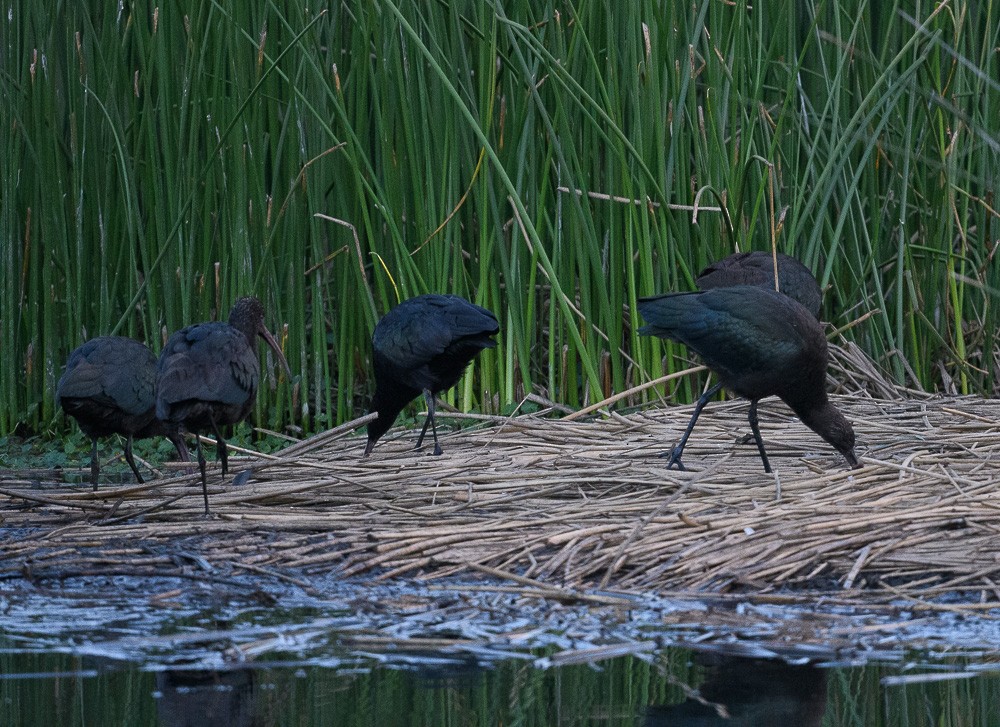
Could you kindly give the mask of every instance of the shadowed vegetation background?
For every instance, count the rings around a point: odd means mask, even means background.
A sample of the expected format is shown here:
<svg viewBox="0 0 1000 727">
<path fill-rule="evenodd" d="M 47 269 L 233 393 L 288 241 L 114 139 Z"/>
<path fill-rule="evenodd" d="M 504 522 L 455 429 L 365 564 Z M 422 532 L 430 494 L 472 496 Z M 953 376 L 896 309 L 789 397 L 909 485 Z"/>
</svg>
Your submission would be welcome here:
<svg viewBox="0 0 1000 727">
<path fill-rule="evenodd" d="M 4 673 L 33 677 L 0 680 L 0 715 L 26 727 L 52 725 L 53 716 L 62 723 L 107 723 L 157 725 L 209 704 L 220 718 L 255 724 L 321 723 L 358 727 L 408 725 L 600 725 L 619 727 L 709 724 L 705 715 L 722 702 L 737 724 L 766 724 L 768 718 L 787 717 L 792 724 L 850 727 L 959 727 L 990 723 L 1000 690 L 1000 680 L 988 672 L 970 680 L 960 654 L 935 672 L 908 665 L 900 682 L 881 683 L 898 677 L 903 668 L 896 664 L 816 669 L 784 666 L 781 680 L 774 678 L 776 667 L 761 669 L 758 661 L 736 662 L 745 669 L 744 680 L 735 684 L 713 682 L 713 669 L 684 649 L 664 649 L 654 662 L 633 656 L 602 660 L 599 665 L 577 664 L 538 669 L 529 661 L 511 659 L 479 670 L 474 666 L 439 663 L 424 669 L 410 668 L 373 667 L 348 655 L 340 657 L 345 666 L 289 666 L 257 658 L 256 669 L 192 672 L 144 669 L 126 664 L 86 672 L 96 660 L 65 653 L 0 653 Z M 685 688 L 700 688 L 707 707 L 685 699 Z M 206 682 L 224 696 L 210 702 L 205 699 Z M 339 663 L 327 650 L 326 664 Z"/>
<path fill-rule="evenodd" d="M 281 0 L 258 7 L 180 1 L 146 9 L 90 2 L 18 3 L 0 21 L 3 147 L 0 174 L 0 351 L 0 433 L 63 427 L 54 407 L 54 385 L 69 351 L 86 338 L 115 332 L 140 338 L 159 353 L 167 334 L 193 321 L 223 318 L 237 296 L 259 294 L 301 386 L 294 395 L 269 359 L 254 418 L 261 425 L 317 430 L 362 413 L 370 390 L 370 334 L 377 318 L 399 299 L 430 291 L 458 293 L 498 313 L 501 345 L 483 354 L 452 397 L 461 408 L 509 412 L 530 392 L 576 407 L 688 364 L 681 347 L 636 335 L 634 299 L 658 291 L 690 289 L 701 266 L 734 250 L 776 247 L 805 261 L 828 289 L 822 316 L 838 327 L 863 318 L 847 332 L 894 380 L 909 387 L 991 395 L 997 390 L 998 224 L 994 191 L 1000 169 L 999 23 L 991 3 L 818 3 L 634 2 L 610 10 L 598 3 L 377 0 L 334 4 L 320 14 Z M 701 381 L 688 376 L 673 394 L 692 400 Z"/>
</svg>

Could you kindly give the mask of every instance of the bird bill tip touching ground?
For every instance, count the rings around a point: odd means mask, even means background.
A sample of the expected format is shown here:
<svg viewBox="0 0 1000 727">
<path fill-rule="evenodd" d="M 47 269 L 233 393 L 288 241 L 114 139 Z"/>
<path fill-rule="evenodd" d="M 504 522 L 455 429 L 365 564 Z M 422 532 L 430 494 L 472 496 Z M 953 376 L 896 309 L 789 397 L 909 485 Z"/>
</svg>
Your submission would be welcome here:
<svg viewBox="0 0 1000 727">
<path fill-rule="evenodd" d="M 369 435 L 362 457 L 365 458 L 369 456 L 375 445 L 379 437 L 373 437 Z M 368 416 L 375 415 L 368 423 L 369 426 L 378 419 L 380 413 L 376 411 L 374 412 L 370 412 Z"/>
</svg>

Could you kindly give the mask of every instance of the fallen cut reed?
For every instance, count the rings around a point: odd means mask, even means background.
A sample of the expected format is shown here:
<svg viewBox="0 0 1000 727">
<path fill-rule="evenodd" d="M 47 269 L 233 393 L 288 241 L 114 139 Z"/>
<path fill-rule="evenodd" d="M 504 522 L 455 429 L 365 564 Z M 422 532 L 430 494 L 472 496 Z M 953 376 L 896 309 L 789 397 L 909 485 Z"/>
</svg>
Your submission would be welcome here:
<svg viewBox="0 0 1000 727">
<path fill-rule="evenodd" d="M 969 397 L 890 399 L 837 395 L 835 400 L 856 427 L 863 469 L 853 471 L 779 402 L 765 400 L 759 408 L 763 435 L 776 471 L 764 474 L 746 422 L 746 401 L 717 402 L 707 406 L 684 455 L 689 471 L 668 470 L 660 455 L 678 439 L 692 410 L 689 405 L 589 421 L 561 421 L 526 415 L 511 418 L 460 416 L 466 427 L 443 437 L 444 456 L 412 451 L 414 432 L 393 430 L 368 458 L 361 458 L 365 438 L 351 434 L 351 425 L 305 440 L 270 458 L 233 458 L 232 470 L 252 469 L 248 484 L 235 488 L 214 469 L 209 479 L 213 519 L 200 518 L 198 474 L 183 473 L 142 485 L 89 487 L 13 480 L 0 487 L 0 510 L 9 536 L 0 557 L 0 572 L 7 578 L 121 573 L 167 575 L 184 572 L 265 572 L 303 583 L 324 575 L 382 580 L 404 577 L 443 583 L 456 576 L 490 576 L 554 598 L 580 599 L 596 588 L 626 592 L 777 593 L 801 589 L 906 596 L 924 604 L 940 595 L 961 593 L 994 602 L 998 599 L 1000 506 L 994 495 L 1000 460 L 1000 402 Z"/>
</svg>

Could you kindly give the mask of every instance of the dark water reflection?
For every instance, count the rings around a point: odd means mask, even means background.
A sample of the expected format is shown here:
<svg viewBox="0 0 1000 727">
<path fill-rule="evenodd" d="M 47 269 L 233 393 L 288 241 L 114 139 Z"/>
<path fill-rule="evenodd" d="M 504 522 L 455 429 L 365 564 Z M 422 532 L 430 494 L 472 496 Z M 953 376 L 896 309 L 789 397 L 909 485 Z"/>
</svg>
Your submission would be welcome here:
<svg viewBox="0 0 1000 727">
<path fill-rule="evenodd" d="M 200 671 L 176 670 L 157 672 L 155 676 L 155 690 L 153 694 L 159 724 L 165 727 L 249 727 L 256 724 L 254 689 L 258 673 L 250 668 L 226 671 Z"/>
<path fill-rule="evenodd" d="M 805 727 L 812 725 L 1000 725 L 1000 680 L 991 675 L 893 686 L 882 685 L 881 678 L 900 673 L 899 667 L 829 668 L 791 665 L 781 661 L 703 655 L 680 649 L 668 649 L 651 661 L 630 656 L 599 663 L 538 670 L 530 661 L 508 660 L 483 670 L 461 662 L 421 670 L 378 666 L 350 669 L 264 663 L 247 669 L 143 671 L 62 654 L 0 654 L 0 725 L 144 725 L 224 727 L 230 725 L 343 725 L 368 727 L 426 725 L 517 725 L 545 727 L 552 725 L 678 726 L 687 727 L 766 725 Z"/>
<path fill-rule="evenodd" d="M 809 665 L 793 665 L 779 660 L 734 658 L 711 654 L 695 659 L 706 664 L 705 675 L 696 695 L 677 705 L 652 706 L 648 709 L 645 724 L 649 727 L 666 727 L 672 725 L 684 725 L 688 727 L 706 727 L 727 725 L 733 727 L 771 724 L 802 727 L 817 727 L 822 724 L 827 702 L 827 670 Z"/>
</svg>

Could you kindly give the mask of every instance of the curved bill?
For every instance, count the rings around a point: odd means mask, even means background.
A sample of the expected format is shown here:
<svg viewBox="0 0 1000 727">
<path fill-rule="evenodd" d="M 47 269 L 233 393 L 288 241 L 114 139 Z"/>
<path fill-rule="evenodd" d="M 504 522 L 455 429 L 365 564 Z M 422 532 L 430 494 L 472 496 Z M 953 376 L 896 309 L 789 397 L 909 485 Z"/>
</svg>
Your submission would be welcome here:
<svg viewBox="0 0 1000 727">
<path fill-rule="evenodd" d="M 266 342 L 276 355 L 288 377 L 289 380 L 292 380 L 293 376 L 288 363 L 276 339 L 262 323 L 257 333 Z"/>
</svg>

